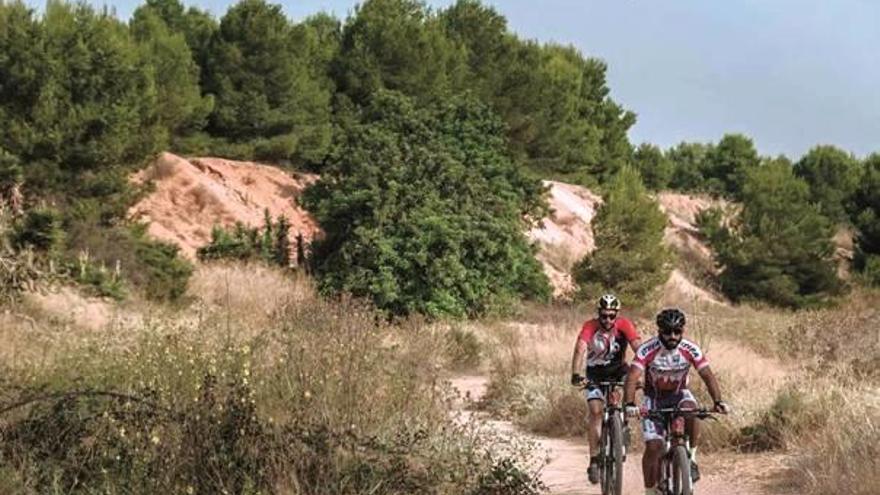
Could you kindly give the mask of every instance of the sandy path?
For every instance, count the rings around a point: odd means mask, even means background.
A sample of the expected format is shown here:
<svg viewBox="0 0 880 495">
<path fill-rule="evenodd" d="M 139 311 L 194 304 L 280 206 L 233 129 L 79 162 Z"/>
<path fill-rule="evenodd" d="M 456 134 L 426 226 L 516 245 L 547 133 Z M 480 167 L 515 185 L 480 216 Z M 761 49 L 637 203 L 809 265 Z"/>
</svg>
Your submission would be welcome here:
<svg viewBox="0 0 880 495">
<path fill-rule="evenodd" d="M 783 485 L 782 476 L 785 470 L 783 456 L 776 454 L 739 454 L 722 453 L 700 455 L 700 465 L 703 478 L 696 484 L 697 493 L 712 495 L 771 495 L 792 494 Z M 527 435 L 538 443 L 540 449 L 546 451 L 549 462 L 541 472 L 541 478 L 552 494 L 600 494 L 600 486 L 589 484 L 586 478 L 586 470 L 588 462 L 588 450 L 585 439 L 561 439 Z M 644 493 L 641 470 L 641 454 L 631 452 L 625 464 L 624 495 L 640 495 Z M 485 376 L 460 376 L 452 379 L 452 383 L 466 399 L 478 400 L 484 392 L 487 381 Z M 486 423 L 496 430 L 515 433 L 516 429 L 510 422 L 485 419 Z M 465 411 L 467 415 L 480 414 L 472 411 Z M 755 476 L 755 472 L 765 472 L 763 476 Z M 467 407 L 467 400 L 462 406 Z"/>
</svg>

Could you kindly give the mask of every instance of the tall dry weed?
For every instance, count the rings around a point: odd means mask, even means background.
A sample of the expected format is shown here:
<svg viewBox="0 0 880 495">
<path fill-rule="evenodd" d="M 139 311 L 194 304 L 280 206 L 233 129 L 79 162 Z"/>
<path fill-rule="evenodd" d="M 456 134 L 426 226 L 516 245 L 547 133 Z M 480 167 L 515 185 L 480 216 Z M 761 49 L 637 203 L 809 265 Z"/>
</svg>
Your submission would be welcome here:
<svg viewBox="0 0 880 495">
<path fill-rule="evenodd" d="M 181 312 L 156 313 L 91 332 L 76 333 L 44 345 L 42 361 L 3 360 L 0 387 L 0 467 L 7 493 L 272 493 L 289 494 L 432 493 L 535 493 L 540 486 L 526 461 L 527 450 L 495 450 L 491 446 L 506 439 L 451 418 L 451 393 L 440 377 L 442 335 L 412 321 L 391 326 L 368 306 L 348 299 L 323 300 L 302 280 L 289 281 L 251 267 L 229 267 L 205 273 L 195 287 L 196 305 Z M 251 297 L 248 292 L 261 288 L 262 298 Z"/>
</svg>

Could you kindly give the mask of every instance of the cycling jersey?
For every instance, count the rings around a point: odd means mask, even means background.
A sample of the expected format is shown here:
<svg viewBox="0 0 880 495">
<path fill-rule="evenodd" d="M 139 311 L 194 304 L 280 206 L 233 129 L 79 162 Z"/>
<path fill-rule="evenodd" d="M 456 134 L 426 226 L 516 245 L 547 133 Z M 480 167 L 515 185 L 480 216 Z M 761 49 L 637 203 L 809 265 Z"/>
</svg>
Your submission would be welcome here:
<svg viewBox="0 0 880 495">
<path fill-rule="evenodd" d="M 645 395 L 656 399 L 679 393 L 688 388 L 689 376 L 689 371 L 692 365 L 698 371 L 709 365 L 708 360 L 697 344 L 683 338 L 675 349 L 670 350 L 665 348 L 659 338 L 655 336 L 640 346 L 633 361 L 632 365 L 641 369 L 645 372 Z"/>
<path fill-rule="evenodd" d="M 623 358 L 625 354 L 627 344 L 640 338 L 634 325 L 628 318 L 618 317 L 609 331 L 604 331 L 596 318 L 585 322 L 578 338 L 587 344 L 587 355 L 586 360 L 587 376 L 591 378 L 595 377 L 604 378 L 606 374 L 617 375 L 625 373 Z"/>
</svg>

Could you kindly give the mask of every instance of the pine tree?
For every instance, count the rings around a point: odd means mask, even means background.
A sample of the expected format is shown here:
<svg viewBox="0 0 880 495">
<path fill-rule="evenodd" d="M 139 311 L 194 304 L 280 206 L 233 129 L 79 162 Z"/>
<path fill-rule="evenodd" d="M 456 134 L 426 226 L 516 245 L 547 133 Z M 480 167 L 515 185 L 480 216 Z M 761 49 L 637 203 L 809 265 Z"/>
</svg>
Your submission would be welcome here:
<svg viewBox="0 0 880 495">
<path fill-rule="evenodd" d="M 290 227 L 289 223 L 285 216 L 281 215 L 277 220 L 274 232 L 275 236 L 274 251 L 274 262 L 283 268 L 289 268 L 291 260 L 290 255 L 291 250 L 290 247 L 289 233 Z"/>
<path fill-rule="evenodd" d="M 869 283 L 880 286 L 880 153 L 876 153 L 869 156 L 864 162 L 864 170 L 853 198 L 850 213 L 853 224 L 857 228 L 856 241 L 856 251 L 854 259 L 855 267 L 864 273 Z"/>
<path fill-rule="evenodd" d="M 711 192 L 718 194 L 722 194 L 734 199 L 741 199 L 742 189 L 748 173 L 760 165 L 760 158 L 751 139 L 741 134 L 726 134 L 716 146 L 712 147 L 707 156 L 707 172 L 710 180 Z"/>
<path fill-rule="evenodd" d="M 705 192 L 723 189 L 720 184 L 714 187 L 706 183 L 709 178 L 707 158 L 712 152 L 714 146 L 710 144 L 682 142 L 666 151 L 665 155 L 672 163 L 672 172 L 669 185 L 674 190 L 689 192 Z"/>
<path fill-rule="evenodd" d="M 716 228 L 710 239 L 721 272 L 720 279 L 722 289 L 733 301 L 760 300 L 787 307 L 799 307 L 818 304 L 843 288 L 837 276 L 831 239 L 833 232 L 832 223 L 822 215 L 812 200 L 807 183 L 794 176 L 790 163 L 784 159 L 775 159 L 751 170 L 746 175 L 742 190 L 743 204 L 742 210 L 730 228 L 724 227 Z"/>
<path fill-rule="evenodd" d="M 314 162 L 322 159 L 329 143 L 330 87 L 324 86 L 326 77 L 319 77 L 313 72 L 308 47 L 283 13 L 280 5 L 270 4 L 262 0 L 243 0 L 230 8 L 221 20 L 219 30 L 212 40 L 205 75 L 205 91 L 216 95 L 214 110 L 209 120 L 211 133 L 237 142 L 253 142 L 259 158 L 299 162 Z"/>
<path fill-rule="evenodd" d="M 823 214 L 835 222 L 843 222 L 847 220 L 846 215 L 847 206 L 858 185 L 860 174 L 859 162 L 854 156 L 833 146 L 816 146 L 795 164 L 794 169 L 796 175 L 804 180 L 809 184 L 813 201 L 819 204 Z"/>
<path fill-rule="evenodd" d="M 296 236 L 296 264 L 298 268 L 308 269 L 308 265 L 305 252 L 305 244 L 303 236 L 301 232 L 298 232 Z"/>
<path fill-rule="evenodd" d="M 653 290 L 668 278 L 670 254 L 662 242 L 666 219 L 657 202 L 649 196 L 637 171 L 629 166 L 624 166 L 608 185 L 607 193 L 594 221 L 596 249 L 575 266 L 573 275 L 583 294 L 592 299 L 607 291 L 615 292 L 631 306 L 639 306 L 645 304 Z"/>
<path fill-rule="evenodd" d="M 173 1 L 159 2 L 153 1 L 135 11 L 130 27 L 133 35 L 140 45 L 144 58 L 153 69 L 157 90 L 157 116 L 162 126 L 168 134 L 178 136 L 202 129 L 206 124 L 206 120 L 213 107 L 213 97 L 202 97 L 200 93 L 199 80 L 199 70 L 184 36 L 180 30 L 184 22 L 182 6 Z"/>
<path fill-rule="evenodd" d="M 663 153 L 657 146 L 646 143 L 642 143 L 635 151 L 633 157 L 633 162 L 635 167 L 643 178 L 645 186 L 649 189 L 656 191 L 666 188 L 669 184 L 673 171 L 673 164 Z"/>
<path fill-rule="evenodd" d="M 264 209 L 264 217 L 263 228 L 259 240 L 259 246 L 258 251 L 261 258 L 270 263 L 274 258 L 274 251 L 275 239 L 273 231 L 273 221 L 268 209 Z"/>
</svg>

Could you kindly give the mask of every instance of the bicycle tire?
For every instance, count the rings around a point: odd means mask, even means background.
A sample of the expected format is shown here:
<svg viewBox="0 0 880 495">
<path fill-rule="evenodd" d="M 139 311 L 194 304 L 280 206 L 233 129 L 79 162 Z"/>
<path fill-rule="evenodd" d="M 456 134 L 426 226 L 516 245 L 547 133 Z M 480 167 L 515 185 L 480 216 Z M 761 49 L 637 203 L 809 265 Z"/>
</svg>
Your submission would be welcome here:
<svg viewBox="0 0 880 495">
<path fill-rule="evenodd" d="M 603 421 L 600 439 L 600 457 L 599 472 L 601 495 L 611 495 L 609 480 L 609 473 L 608 460 L 611 450 L 609 445 L 610 439 L 610 434 L 607 422 Z"/>
<path fill-rule="evenodd" d="M 609 495 L 621 495 L 623 484 L 623 458 L 624 454 L 623 435 L 623 430 L 621 418 L 619 414 L 615 413 L 611 416 L 610 426 L 611 458 L 608 463 L 610 470 L 609 483 L 611 490 Z"/>
<path fill-rule="evenodd" d="M 677 445 L 672 452 L 672 479 L 673 495 L 693 495 L 693 488 L 690 476 L 690 461 L 686 447 L 682 445 Z"/>
</svg>

